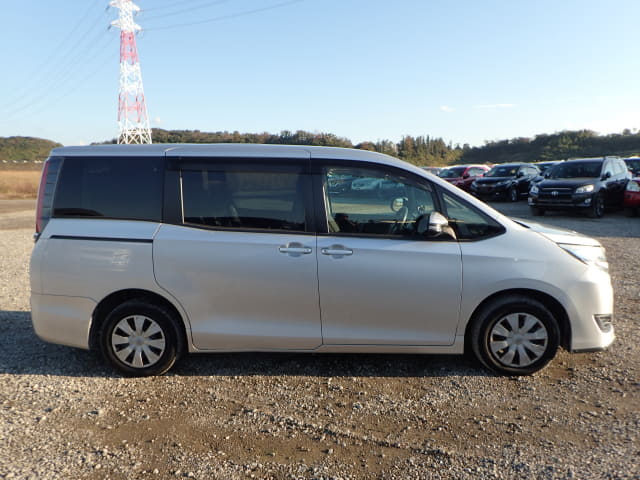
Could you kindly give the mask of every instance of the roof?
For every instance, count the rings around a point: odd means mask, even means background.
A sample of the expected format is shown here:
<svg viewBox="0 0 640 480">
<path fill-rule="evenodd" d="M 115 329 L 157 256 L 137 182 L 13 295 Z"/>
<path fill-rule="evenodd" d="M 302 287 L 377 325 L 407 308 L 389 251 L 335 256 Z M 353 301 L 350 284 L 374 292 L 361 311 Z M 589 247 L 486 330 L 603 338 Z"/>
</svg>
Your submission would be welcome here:
<svg viewBox="0 0 640 480">
<path fill-rule="evenodd" d="M 75 146 L 54 148 L 51 152 L 51 156 L 130 156 L 134 157 L 157 156 L 209 157 L 278 159 L 292 158 L 333 159 L 374 162 L 380 164 L 402 168 L 423 174 L 425 171 L 418 167 L 388 155 L 370 151 L 348 148 L 295 145 L 218 143 L 220 144 L 166 144 L 120 145 L 115 144 L 103 145 Z"/>
</svg>

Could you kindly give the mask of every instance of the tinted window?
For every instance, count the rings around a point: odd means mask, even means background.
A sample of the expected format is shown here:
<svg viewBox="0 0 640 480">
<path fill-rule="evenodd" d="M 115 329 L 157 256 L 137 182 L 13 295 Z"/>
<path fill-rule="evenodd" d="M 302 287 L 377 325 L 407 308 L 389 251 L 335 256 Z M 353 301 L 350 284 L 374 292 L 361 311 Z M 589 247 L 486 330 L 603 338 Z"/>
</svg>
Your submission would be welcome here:
<svg viewBox="0 0 640 480">
<path fill-rule="evenodd" d="M 374 235 L 414 235 L 416 219 L 435 210 L 435 205 L 433 189 L 427 182 L 419 184 L 405 177 L 389 173 L 385 171 L 365 168 L 329 168 L 324 170 L 324 176 L 327 214 L 329 232 L 336 233 Z M 328 187 L 330 179 L 338 175 L 348 175 L 353 179 L 348 190 L 336 191 Z"/>
<path fill-rule="evenodd" d="M 640 159 L 626 159 L 625 162 L 629 170 L 635 175 L 639 175 L 640 173 Z"/>
<path fill-rule="evenodd" d="M 88 158 L 68 157 L 64 159 L 54 199 L 54 217 L 100 217 L 118 219 L 161 221 L 163 185 L 163 159 L 150 157 L 94 157 Z"/>
<path fill-rule="evenodd" d="M 295 166 L 293 170 L 271 169 L 267 166 L 243 171 L 241 167 L 212 167 L 206 169 L 185 171 L 181 171 L 184 223 L 213 227 L 298 231 L 306 231 L 305 191 L 308 187 L 308 177 L 302 174 Z"/>
</svg>

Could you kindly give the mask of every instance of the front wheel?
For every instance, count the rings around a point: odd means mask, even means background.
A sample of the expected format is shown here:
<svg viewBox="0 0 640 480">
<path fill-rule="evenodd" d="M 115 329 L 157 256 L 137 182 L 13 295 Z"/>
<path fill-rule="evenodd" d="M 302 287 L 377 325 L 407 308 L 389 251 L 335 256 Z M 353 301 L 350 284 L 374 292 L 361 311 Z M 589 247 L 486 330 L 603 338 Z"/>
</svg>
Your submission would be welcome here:
<svg viewBox="0 0 640 480">
<path fill-rule="evenodd" d="M 588 216 L 591 218 L 599 218 L 603 216 L 604 212 L 604 198 L 602 194 L 598 193 L 593 197 L 591 206 L 588 212 Z"/>
<path fill-rule="evenodd" d="M 542 216 L 545 214 L 545 210 L 543 208 L 537 207 L 530 207 L 530 210 L 533 216 Z"/>
<path fill-rule="evenodd" d="M 508 198 L 510 202 L 514 202 L 518 201 L 519 197 L 516 187 L 512 187 L 509 191 L 508 194 Z"/>
<path fill-rule="evenodd" d="M 498 373 L 509 375 L 529 375 L 544 368 L 554 357 L 558 349 L 560 336 L 558 324 L 552 313 L 541 303 L 535 299 L 520 295 L 511 295 L 494 300 L 486 305 L 476 317 L 470 331 L 470 343 L 477 359 L 486 367 Z"/>
<path fill-rule="evenodd" d="M 161 306 L 141 300 L 130 300 L 116 307 L 106 318 L 101 330 L 100 344 L 104 357 L 115 367 L 123 373 L 130 376 L 146 376 L 161 375 L 167 372 L 174 364 L 178 358 L 181 351 L 182 340 L 176 319 L 172 313 Z"/>
</svg>

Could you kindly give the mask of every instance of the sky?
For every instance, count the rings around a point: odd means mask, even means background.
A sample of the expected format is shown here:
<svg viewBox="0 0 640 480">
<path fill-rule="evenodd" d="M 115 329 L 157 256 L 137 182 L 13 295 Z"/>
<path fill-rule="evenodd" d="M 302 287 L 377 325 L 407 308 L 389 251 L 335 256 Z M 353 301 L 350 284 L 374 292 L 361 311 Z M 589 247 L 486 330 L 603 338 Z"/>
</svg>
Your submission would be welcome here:
<svg viewBox="0 0 640 480">
<path fill-rule="evenodd" d="M 136 37 L 150 126 L 166 129 L 259 133 L 303 130 L 344 136 L 354 142 L 386 140 L 397 142 L 405 135 L 440 137 L 453 144 L 480 146 L 486 142 L 566 130 L 589 129 L 604 134 L 640 129 L 640 49 L 636 43 L 640 1 L 636 0 L 138 0 L 134 2 L 142 9 L 135 20 L 143 29 Z M 107 9 L 108 0 L 23 0 L 3 3 L 1 38 L 4 66 L 0 81 L 0 136 L 35 136 L 74 146 L 118 137 L 117 104 L 119 85 L 119 30 L 107 26 L 118 17 L 118 9 Z"/>
</svg>

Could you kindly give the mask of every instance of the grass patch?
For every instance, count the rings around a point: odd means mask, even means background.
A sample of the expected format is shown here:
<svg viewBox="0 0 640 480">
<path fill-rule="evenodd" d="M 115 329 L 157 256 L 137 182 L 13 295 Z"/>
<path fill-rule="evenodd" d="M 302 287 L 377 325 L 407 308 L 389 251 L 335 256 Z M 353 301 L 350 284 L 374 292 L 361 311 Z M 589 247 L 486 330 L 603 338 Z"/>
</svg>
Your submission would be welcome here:
<svg viewBox="0 0 640 480">
<path fill-rule="evenodd" d="M 36 198 L 38 190 L 40 178 L 40 171 L 2 170 L 0 173 L 0 199 L 23 199 Z"/>
</svg>

